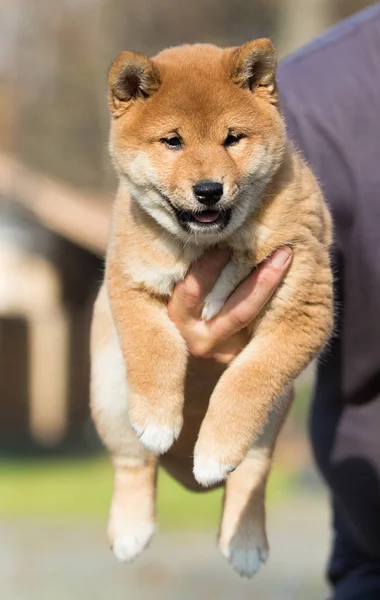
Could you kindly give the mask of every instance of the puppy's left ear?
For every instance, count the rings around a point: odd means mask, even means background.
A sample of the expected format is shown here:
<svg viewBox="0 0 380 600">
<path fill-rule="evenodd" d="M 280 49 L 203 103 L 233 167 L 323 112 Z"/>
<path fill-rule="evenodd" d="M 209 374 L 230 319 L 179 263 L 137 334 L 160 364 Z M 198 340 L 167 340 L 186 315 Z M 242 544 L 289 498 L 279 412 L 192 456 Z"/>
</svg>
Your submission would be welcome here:
<svg viewBox="0 0 380 600">
<path fill-rule="evenodd" d="M 234 83 L 241 87 L 246 88 L 259 95 L 267 97 L 272 104 L 276 104 L 278 100 L 278 93 L 276 81 L 277 58 L 277 54 L 274 46 L 269 39 L 263 38 L 246 43 L 242 46 L 234 49 L 231 58 L 231 75 Z"/>
</svg>

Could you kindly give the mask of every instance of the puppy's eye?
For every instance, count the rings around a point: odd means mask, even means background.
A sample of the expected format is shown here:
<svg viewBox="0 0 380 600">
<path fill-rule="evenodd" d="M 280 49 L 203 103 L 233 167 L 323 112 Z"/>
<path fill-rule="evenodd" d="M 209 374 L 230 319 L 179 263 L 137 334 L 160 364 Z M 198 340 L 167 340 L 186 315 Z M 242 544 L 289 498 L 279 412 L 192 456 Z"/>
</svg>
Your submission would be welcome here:
<svg viewBox="0 0 380 600">
<path fill-rule="evenodd" d="M 243 134 L 228 134 L 224 142 L 224 147 L 228 147 L 233 146 L 239 143 L 240 140 L 244 137 Z"/>
<path fill-rule="evenodd" d="M 169 148 L 174 150 L 178 150 L 182 148 L 183 144 L 182 140 L 180 136 L 173 136 L 166 138 L 162 138 L 161 141 L 164 144 Z"/>
</svg>

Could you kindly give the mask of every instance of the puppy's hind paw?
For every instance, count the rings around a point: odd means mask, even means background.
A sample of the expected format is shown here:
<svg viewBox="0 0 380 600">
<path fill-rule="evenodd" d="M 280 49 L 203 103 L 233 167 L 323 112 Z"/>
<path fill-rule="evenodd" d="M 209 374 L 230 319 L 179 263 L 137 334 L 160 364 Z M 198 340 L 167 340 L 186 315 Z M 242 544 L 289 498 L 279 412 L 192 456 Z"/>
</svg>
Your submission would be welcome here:
<svg viewBox="0 0 380 600">
<path fill-rule="evenodd" d="M 155 529 L 154 523 L 148 522 L 142 522 L 130 526 L 130 528 L 117 534 L 111 542 L 112 549 L 117 559 L 122 562 L 129 562 L 143 552 L 148 545 L 154 533 Z"/>
<path fill-rule="evenodd" d="M 254 540 L 253 539 L 251 544 L 248 543 L 240 545 L 238 541 L 236 542 L 232 541 L 225 550 L 221 548 L 222 553 L 237 573 L 242 577 L 251 578 L 258 572 L 262 565 L 266 563 L 269 553 L 267 548 L 261 545 L 255 545 Z"/>
</svg>

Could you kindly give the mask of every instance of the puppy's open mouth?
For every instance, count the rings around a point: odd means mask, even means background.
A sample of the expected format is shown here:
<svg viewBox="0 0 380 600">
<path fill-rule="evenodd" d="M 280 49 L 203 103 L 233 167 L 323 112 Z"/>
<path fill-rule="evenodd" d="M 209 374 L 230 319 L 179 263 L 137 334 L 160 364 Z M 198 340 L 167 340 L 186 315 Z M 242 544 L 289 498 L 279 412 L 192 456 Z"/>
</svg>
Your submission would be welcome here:
<svg viewBox="0 0 380 600">
<path fill-rule="evenodd" d="M 231 209 L 223 210 L 205 210 L 201 212 L 187 212 L 176 210 L 176 216 L 181 226 L 188 231 L 194 230 L 198 231 L 205 230 L 209 231 L 216 230 L 223 230 L 228 224 L 231 217 Z"/>
</svg>

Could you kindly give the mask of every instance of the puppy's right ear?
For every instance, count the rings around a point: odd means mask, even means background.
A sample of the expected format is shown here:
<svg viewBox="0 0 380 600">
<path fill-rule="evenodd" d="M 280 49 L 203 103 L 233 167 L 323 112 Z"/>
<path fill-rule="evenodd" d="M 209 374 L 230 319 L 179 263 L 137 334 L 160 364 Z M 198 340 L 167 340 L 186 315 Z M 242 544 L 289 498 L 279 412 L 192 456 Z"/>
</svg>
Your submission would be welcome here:
<svg viewBox="0 0 380 600">
<path fill-rule="evenodd" d="M 150 96 L 157 91 L 160 85 L 160 76 L 157 68 L 151 60 L 143 54 L 132 52 L 122 52 L 117 58 L 111 67 L 109 74 L 109 105 L 112 116 L 116 118 L 120 116 L 128 109 L 132 102 L 138 99 L 144 99 Z"/>
</svg>

